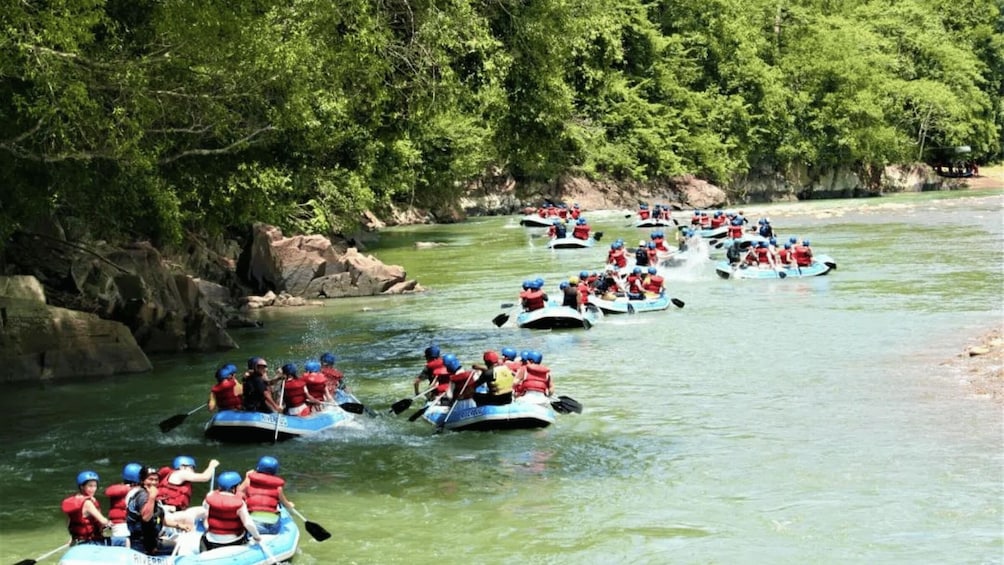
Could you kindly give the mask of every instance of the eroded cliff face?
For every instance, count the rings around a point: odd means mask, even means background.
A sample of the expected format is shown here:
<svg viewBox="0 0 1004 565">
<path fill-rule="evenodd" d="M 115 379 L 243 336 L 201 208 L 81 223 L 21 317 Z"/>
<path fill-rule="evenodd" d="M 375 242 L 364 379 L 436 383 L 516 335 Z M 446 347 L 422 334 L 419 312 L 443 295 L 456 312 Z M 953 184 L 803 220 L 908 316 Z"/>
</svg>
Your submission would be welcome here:
<svg viewBox="0 0 1004 565">
<path fill-rule="evenodd" d="M 43 288 L 37 279 L 31 276 L 0 277 L 0 382 L 7 383 L 11 382 L 99 376 L 147 371 L 152 368 L 150 362 L 133 337 L 128 327 L 118 322 L 103 319 L 94 314 L 47 305 Z"/>
</svg>

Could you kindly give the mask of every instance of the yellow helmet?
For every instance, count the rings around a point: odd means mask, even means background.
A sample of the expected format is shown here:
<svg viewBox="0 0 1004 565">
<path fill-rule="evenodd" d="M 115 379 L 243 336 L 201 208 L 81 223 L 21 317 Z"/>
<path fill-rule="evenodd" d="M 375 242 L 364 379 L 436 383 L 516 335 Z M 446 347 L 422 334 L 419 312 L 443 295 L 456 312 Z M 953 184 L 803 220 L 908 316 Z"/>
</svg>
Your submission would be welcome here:
<svg viewBox="0 0 1004 565">
<path fill-rule="evenodd" d="M 569 279 L 569 283 L 572 284 L 579 284 L 580 281 L 578 277 L 572 277 Z"/>
</svg>

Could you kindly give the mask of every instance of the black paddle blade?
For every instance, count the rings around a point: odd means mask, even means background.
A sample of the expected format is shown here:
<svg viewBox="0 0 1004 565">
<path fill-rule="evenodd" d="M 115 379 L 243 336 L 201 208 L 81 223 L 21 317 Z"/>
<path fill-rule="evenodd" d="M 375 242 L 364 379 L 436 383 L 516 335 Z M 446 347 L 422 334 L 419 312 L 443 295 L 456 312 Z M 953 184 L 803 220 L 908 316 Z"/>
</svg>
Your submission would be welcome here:
<svg viewBox="0 0 1004 565">
<path fill-rule="evenodd" d="M 824 262 L 824 264 L 830 268 L 830 269 L 835 270 L 837 269 L 837 265 L 836 263 L 831 261 Z"/>
<path fill-rule="evenodd" d="M 406 398 L 408 399 L 403 399 L 396 402 L 391 406 L 389 411 L 394 414 L 399 414 L 407 409 L 411 406 L 413 402 L 413 398 Z"/>
<path fill-rule="evenodd" d="M 778 275 L 780 279 L 783 279 L 787 277 L 787 273 L 786 273 L 783 271 L 778 271 Z"/>
<path fill-rule="evenodd" d="M 627 306 L 627 313 L 630 314 L 635 314 L 636 312 L 635 308 L 629 303 Z"/>
<path fill-rule="evenodd" d="M 330 538 L 331 534 L 324 528 L 315 522 L 307 521 L 305 523 L 305 527 L 308 533 L 318 542 L 322 542 Z"/>
<path fill-rule="evenodd" d="M 671 302 L 677 307 L 679 308 L 683 308 L 685 306 L 685 302 L 677 298 L 671 298 Z"/>
<path fill-rule="evenodd" d="M 174 429 L 183 423 L 187 417 L 187 414 L 178 414 L 162 421 L 158 424 L 161 432 L 166 433 Z"/>
<path fill-rule="evenodd" d="M 501 305 L 500 303 L 500 308 L 505 309 L 511 308 L 515 306 L 515 304 L 513 303 L 502 303 Z"/>
<path fill-rule="evenodd" d="M 348 402 L 339 404 L 339 407 L 348 412 L 355 414 L 364 414 L 365 408 L 362 404 L 358 403 Z"/>
<path fill-rule="evenodd" d="M 600 231 L 601 232 L 597 232 L 593 235 L 594 241 L 599 242 L 602 238 L 604 234 L 604 232 Z"/>
<path fill-rule="evenodd" d="M 24 559 L 14 564 L 17 565 L 35 565 L 37 561 L 33 559 Z"/>
<path fill-rule="evenodd" d="M 502 327 L 509 319 L 509 313 L 503 313 L 498 315 L 492 319 L 492 323 L 497 327 Z"/>
<path fill-rule="evenodd" d="M 420 418 L 430 406 L 427 404 L 408 417 L 408 421 L 413 422 Z"/>
<path fill-rule="evenodd" d="M 577 401 L 571 397 L 562 395 L 563 396 L 559 396 L 559 400 L 566 409 L 570 412 L 578 413 L 582 413 L 583 408 L 582 404 Z"/>
</svg>

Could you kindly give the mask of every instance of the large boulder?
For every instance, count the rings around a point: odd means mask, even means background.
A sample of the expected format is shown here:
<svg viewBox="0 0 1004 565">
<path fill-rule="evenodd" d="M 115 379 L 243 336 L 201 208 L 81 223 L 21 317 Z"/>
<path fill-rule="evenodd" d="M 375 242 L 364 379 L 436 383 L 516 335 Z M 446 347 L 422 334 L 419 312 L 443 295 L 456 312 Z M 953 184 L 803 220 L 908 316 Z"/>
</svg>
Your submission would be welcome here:
<svg viewBox="0 0 1004 565">
<path fill-rule="evenodd" d="M 0 382 L 7 382 L 84 377 L 148 371 L 152 366 L 126 326 L 118 322 L 102 319 L 96 315 L 47 305 L 39 282 L 33 277 L 0 277 L 0 377 Z"/>
<path fill-rule="evenodd" d="M 306 298 L 333 298 L 409 292 L 420 290 L 416 282 L 407 280 L 403 267 L 386 265 L 369 255 L 364 255 L 352 247 L 341 253 L 326 237 L 316 235 L 285 237 L 277 227 L 264 224 L 255 224 L 249 254 L 247 277 L 261 294 L 268 291 Z"/>
</svg>

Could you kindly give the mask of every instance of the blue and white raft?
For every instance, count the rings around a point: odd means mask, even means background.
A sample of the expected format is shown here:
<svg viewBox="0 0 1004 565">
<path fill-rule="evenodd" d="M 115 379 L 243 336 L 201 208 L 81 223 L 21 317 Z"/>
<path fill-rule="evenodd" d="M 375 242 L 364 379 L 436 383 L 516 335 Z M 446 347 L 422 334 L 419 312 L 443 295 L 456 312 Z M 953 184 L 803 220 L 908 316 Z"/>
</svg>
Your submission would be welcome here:
<svg viewBox="0 0 1004 565">
<path fill-rule="evenodd" d="M 751 266 L 742 266 L 734 267 L 727 261 L 716 262 L 716 273 L 723 279 L 733 278 L 738 279 L 759 279 L 802 278 L 820 276 L 828 274 L 831 270 L 835 270 L 837 266 L 834 260 L 829 255 L 816 255 L 811 265 L 803 267 L 792 267 L 778 268 Z"/>
<path fill-rule="evenodd" d="M 549 227 L 554 224 L 554 220 L 562 221 L 560 217 L 554 216 L 549 216 L 545 217 L 535 213 L 533 214 L 524 215 L 519 222 L 521 226 L 534 228 L 541 227 Z"/>
<path fill-rule="evenodd" d="M 313 435 L 332 429 L 344 426 L 353 420 L 355 415 L 336 406 L 329 406 L 322 411 L 313 413 L 307 416 L 297 416 L 281 414 L 225 410 L 217 412 L 206 424 L 204 433 L 207 438 L 229 443 L 257 443 Z M 338 389 L 334 400 L 338 404 L 349 402 L 358 404 L 358 400 L 349 393 Z"/>
<path fill-rule="evenodd" d="M 261 545 L 253 542 L 244 545 L 223 547 L 200 553 L 199 543 L 204 530 L 202 521 L 194 531 L 180 533 L 177 537 L 177 551 L 175 555 L 149 556 L 128 548 L 96 545 L 79 545 L 69 548 L 58 563 L 62 565 L 261 565 L 291 560 L 296 552 L 300 535 L 299 529 L 285 509 L 280 509 L 280 532 L 273 535 L 262 535 Z"/>
<path fill-rule="evenodd" d="M 587 239 L 581 239 L 573 237 L 570 235 L 560 238 L 552 238 L 547 242 L 547 247 L 551 249 L 567 249 L 588 248 L 593 246 L 602 236 L 602 232 L 596 232 Z"/>
<path fill-rule="evenodd" d="M 594 312 L 588 311 L 584 314 L 573 308 L 550 302 L 544 308 L 532 311 L 520 313 L 517 317 L 516 322 L 518 327 L 532 329 L 590 329 L 597 318 Z"/>
<path fill-rule="evenodd" d="M 648 228 L 667 227 L 671 227 L 676 224 L 673 219 L 657 218 L 651 218 L 641 219 L 637 220 L 633 225 L 637 228 Z"/>
<path fill-rule="evenodd" d="M 547 397 L 540 393 L 530 392 L 508 404 L 496 406 L 492 405 L 478 406 L 471 400 L 460 400 L 451 412 L 450 406 L 438 405 L 428 408 L 422 417 L 428 422 L 442 429 L 456 431 L 484 431 L 544 428 L 556 422 L 556 413 Z"/>
<path fill-rule="evenodd" d="M 668 309 L 671 303 L 671 298 L 664 293 L 655 297 L 649 297 L 639 300 L 631 300 L 623 296 L 617 297 L 611 301 L 595 295 L 588 296 L 588 303 L 598 308 L 605 314 L 632 314 L 644 312 L 662 311 Z"/>
</svg>

